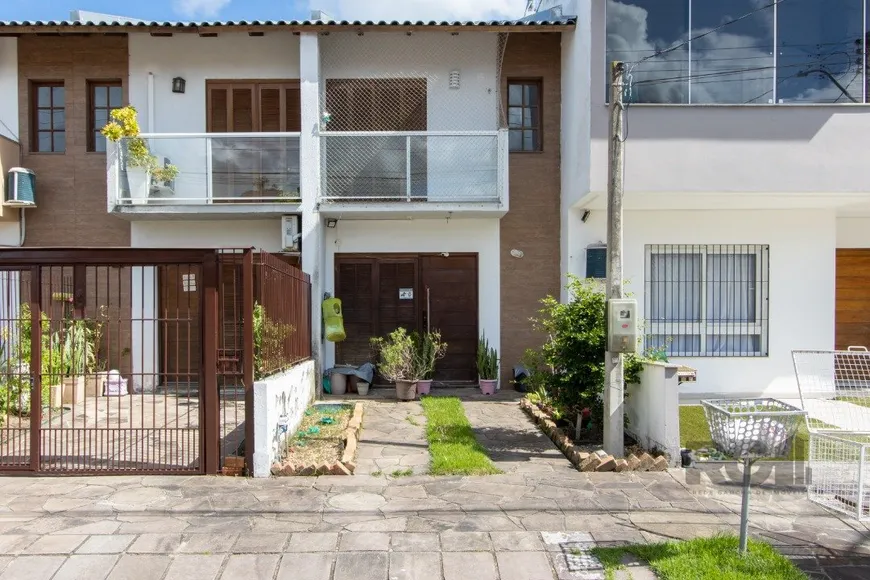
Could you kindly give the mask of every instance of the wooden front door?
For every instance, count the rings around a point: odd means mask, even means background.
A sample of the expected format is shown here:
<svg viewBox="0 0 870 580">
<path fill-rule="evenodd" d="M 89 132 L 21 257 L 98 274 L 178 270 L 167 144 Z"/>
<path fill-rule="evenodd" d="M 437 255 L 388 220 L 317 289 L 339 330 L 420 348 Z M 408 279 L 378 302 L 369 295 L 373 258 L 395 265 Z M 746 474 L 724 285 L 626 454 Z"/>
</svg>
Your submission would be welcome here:
<svg viewBox="0 0 870 580">
<path fill-rule="evenodd" d="M 448 344 L 446 357 L 438 363 L 437 379 L 443 381 L 476 381 L 476 356 L 478 337 L 477 255 L 444 256 L 422 256 L 422 284 L 427 304 L 424 313 L 425 328 L 440 331 L 442 339 Z"/>
<path fill-rule="evenodd" d="M 870 250 L 858 249 L 838 249 L 836 253 L 836 292 L 835 343 L 836 350 L 844 350 L 851 346 L 864 346 L 870 349 Z"/>
<path fill-rule="evenodd" d="M 335 258 L 336 296 L 342 300 L 346 340 L 336 345 L 336 364 L 358 365 L 372 360 L 370 338 L 387 335 L 398 327 L 403 327 L 410 331 L 439 330 L 448 344 L 446 357 L 438 363 L 434 380 L 452 382 L 476 380 L 475 360 L 478 333 L 477 256 L 472 254 L 444 256 L 382 254 L 365 256 L 341 255 Z"/>
<path fill-rule="evenodd" d="M 159 286 L 160 290 L 158 303 L 160 324 L 161 375 L 163 384 L 195 384 L 199 381 L 201 365 L 200 289 L 202 283 L 201 269 L 197 267 L 168 265 L 158 267 Z"/>
</svg>

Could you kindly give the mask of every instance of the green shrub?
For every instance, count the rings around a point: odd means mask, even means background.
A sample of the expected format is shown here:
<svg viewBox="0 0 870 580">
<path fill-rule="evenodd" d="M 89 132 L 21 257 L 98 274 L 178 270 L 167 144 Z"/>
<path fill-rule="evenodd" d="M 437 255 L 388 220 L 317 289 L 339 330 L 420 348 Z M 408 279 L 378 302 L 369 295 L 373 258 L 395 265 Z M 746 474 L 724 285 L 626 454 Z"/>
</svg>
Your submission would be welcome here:
<svg viewBox="0 0 870 580">
<path fill-rule="evenodd" d="M 420 333 L 412 332 L 411 337 L 414 344 L 414 352 L 416 369 L 414 375 L 423 380 L 432 380 L 434 373 L 436 362 L 445 356 L 447 347 L 446 343 L 442 342 L 440 333 L 439 331 Z"/>
<path fill-rule="evenodd" d="M 419 366 L 415 364 L 415 346 L 413 337 L 401 326 L 386 337 L 377 337 L 371 338 L 371 344 L 377 355 L 378 362 L 377 366 L 379 374 L 390 382 L 407 381 L 415 381 L 420 379 L 419 372 Z"/>
<path fill-rule="evenodd" d="M 570 297 L 568 302 L 562 303 L 552 296 L 544 298 L 537 317 L 532 319 L 534 327 L 548 338 L 540 350 L 527 350 L 522 363 L 530 372 L 527 384 L 535 400 L 550 408 L 556 418 L 575 417 L 587 407 L 595 417 L 601 417 L 603 410 L 602 396 L 605 381 L 606 321 L 606 298 L 600 283 L 571 276 L 567 287 Z M 664 348 L 624 356 L 624 374 L 626 385 L 639 382 L 643 363 L 650 360 L 667 361 L 666 350 Z"/>
<path fill-rule="evenodd" d="M 479 340 L 477 352 L 477 367 L 479 379 L 484 380 L 496 380 L 498 377 L 498 354 L 496 350 L 490 346 L 488 340 L 484 333 Z"/>
<path fill-rule="evenodd" d="M 261 304 L 255 303 L 253 315 L 254 363 L 254 379 L 258 380 L 270 374 L 283 370 L 290 362 L 285 354 L 284 344 L 286 340 L 296 329 L 293 325 L 272 320 L 267 315 L 265 307 Z"/>
</svg>

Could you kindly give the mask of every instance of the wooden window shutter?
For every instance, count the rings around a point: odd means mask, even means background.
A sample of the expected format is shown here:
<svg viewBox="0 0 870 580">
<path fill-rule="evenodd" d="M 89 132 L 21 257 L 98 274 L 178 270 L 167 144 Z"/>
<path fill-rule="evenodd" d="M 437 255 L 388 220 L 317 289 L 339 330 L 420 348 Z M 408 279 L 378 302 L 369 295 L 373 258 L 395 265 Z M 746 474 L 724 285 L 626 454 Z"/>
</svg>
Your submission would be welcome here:
<svg viewBox="0 0 870 580">
<path fill-rule="evenodd" d="M 213 132 L 220 133 L 229 131 L 229 108 L 228 110 L 229 99 L 228 88 L 224 87 L 211 86 L 208 92 L 208 111 L 207 128 L 208 132 Z"/>
<path fill-rule="evenodd" d="M 255 132 L 255 122 L 257 118 L 253 87 L 243 87 L 234 87 L 231 92 L 232 98 L 231 106 L 232 118 L 232 128 L 233 132 Z"/>
<path fill-rule="evenodd" d="M 282 87 L 278 86 L 260 86 L 260 130 L 264 132 L 281 132 L 285 124 L 284 116 L 285 112 L 282 108 Z"/>
<path fill-rule="evenodd" d="M 285 88 L 285 97 L 284 102 L 286 113 L 286 121 L 285 130 L 289 132 L 301 132 L 301 95 L 299 86 L 291 87 Z"/>
</svg>

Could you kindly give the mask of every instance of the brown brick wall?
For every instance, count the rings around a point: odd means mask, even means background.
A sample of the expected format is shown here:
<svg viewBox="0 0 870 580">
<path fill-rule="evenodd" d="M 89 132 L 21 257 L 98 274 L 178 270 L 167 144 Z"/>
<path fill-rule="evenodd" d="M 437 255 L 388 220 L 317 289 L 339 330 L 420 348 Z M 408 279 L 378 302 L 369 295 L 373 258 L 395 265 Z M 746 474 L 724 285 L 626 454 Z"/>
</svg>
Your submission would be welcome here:
<svg viewBox="0 0 870 580">
<path fill-rule="evenodd" d="M 506 94 L 507 78 L 538 78 L 542 80 L 543 151 L 538 153 L 511 153 L 509 161 L 510 210 L 500 223 L 501 292 L 501 360 L 503 385 L 507 386 L 514 365 L 518 363 L 527 348 L 540 347 L 544 338 L 533 330 L 529 318 L 538 312 L 540 299 L 549 294 L 558 296 L 560 281 L 560 181 L 561 35 L 557 33 L 525 33 L 509 35 L 503 63 L 503 94 Z M 511 249 L 520 249 L 525 257 L 518 259 L 510 256 Z"/>
<path fill-rule="evenodd" d="M 125 96 L 128 73 L 128 45 L 126 36 L 20 36 L 18 45 L 19 65 L 19 124 L 24 167 L 33 169 L 37 176 L 37 209 L 27 210 L 25 246 L 130 246 L 130 223 L 108 214 L 106 208 L 106 154 L 87 152 L 87 80 L 121 79 L 124 83 Z M 30 85 L 32 81 L 64 81 L 66 105 L 66 154 L 31 154 L 31 96 Z"/>
</svg>

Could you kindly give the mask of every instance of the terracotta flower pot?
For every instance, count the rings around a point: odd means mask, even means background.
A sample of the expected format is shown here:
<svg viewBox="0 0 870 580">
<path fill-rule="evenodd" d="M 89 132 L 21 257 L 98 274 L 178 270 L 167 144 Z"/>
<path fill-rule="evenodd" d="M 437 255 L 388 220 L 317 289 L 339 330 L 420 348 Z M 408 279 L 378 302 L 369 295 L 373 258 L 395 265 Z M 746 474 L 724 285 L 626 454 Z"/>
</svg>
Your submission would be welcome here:
<svg viewBox="0 0 870 580">
<path fill-rule="evenodd" d="M 488 380 L 480 379 L 479 384 L 482 394 L 487 395 L 492 395 L 496 392 L 497 380 Z"/>
<path fill-rule="evenodd" d="M 410 401 L 416 399 L 416 389 L 417 383 L 408 381 L 396 381 L 396 387 L 397 399 L 405 401 Z"/>
<path fill-rule="evenodd" d="M 432 382 L 432 380 L 421 380 L 417 382 L 417 393 L 420 395 L 426 395 L 430 394 Z"/>
</svg>

